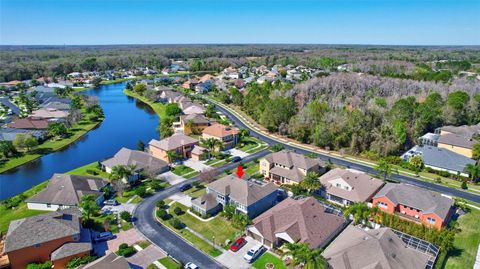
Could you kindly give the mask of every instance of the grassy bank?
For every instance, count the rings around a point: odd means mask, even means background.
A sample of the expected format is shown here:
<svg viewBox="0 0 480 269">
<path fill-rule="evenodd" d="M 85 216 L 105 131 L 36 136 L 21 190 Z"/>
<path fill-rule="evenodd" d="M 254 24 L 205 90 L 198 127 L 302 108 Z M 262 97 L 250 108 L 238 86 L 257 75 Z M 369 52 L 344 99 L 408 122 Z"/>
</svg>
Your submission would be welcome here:
<svg viewBox="0 0 480 269">
<path fill-rule="evenodd" d="M 105 85 L 118 83 L 123 82 L 130 80 L 132 80 L 132 78 L 120 78 L 122 79 L 109 80 L 105 80 L 100 82 L 100 85 Z"/>
<path fill-rule="evenodd" d="M 132 97 L 146 104 L 151 107 L 154 111 L 159 117 L 159 118 L 166 117 L 166 105 L 157 102 L 153 102 L 142 96 L 132 91 L 128 90 L 124 90 L 124 94 L 128 96 Z"/>
<path fill-rule="evenodd" d="M 94 122 L 88 120 L 89 114 L 85 114 L 83 119 L 68 130 L 70 134 L 66 139 L 57 140 L 49 139 L 32 150 L 18 157 L 11 158 L 0 166 L 0 173 L 7 171 L 41 157 L 42 156 L 62 149 L 66 147 L 72 143 L 76 141 L 88 132 L 98 126 L 102 121 L 98 121 Z"/>
</svg>

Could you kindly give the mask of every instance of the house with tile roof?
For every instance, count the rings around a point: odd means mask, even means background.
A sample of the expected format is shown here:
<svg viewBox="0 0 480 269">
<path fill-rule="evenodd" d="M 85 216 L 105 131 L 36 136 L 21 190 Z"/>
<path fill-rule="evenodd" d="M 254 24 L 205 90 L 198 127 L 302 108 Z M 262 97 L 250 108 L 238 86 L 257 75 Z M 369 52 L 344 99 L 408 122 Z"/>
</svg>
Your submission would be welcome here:
<svg viewBox="0 0 480 269">
<path fill-rule="evenodd" d="M 66 268 L 66 264 L 73 258 L 89 255 L 92 250 L 91 237 L 90 233 L 88 229 L 83 229 L 81 225 L 81 212 L 77 209 L 67 209 L 15 220 L 10 223 L 5 242 L 5 252 L 8 256 L 10 263 L 12 269 L 21 269 L 26 268 L 29 263 L 52 261 L 55 268 Z"/>
<path fill-rule="evenodd" d="M 363 202 L 370 202 L 372 198 L 381 188 L 384 184 L 383 181 L 372 177 L 358 170 L 336 168 L 319 177 L 322 185 L 321 192 L 322 196 L 332 202 L 345 206 L 351 205 L 352 203 Z"/>
<path fill-rule="evenodd" d="M 62 174 L 54 174 L 49 181 L 46 188 L 26 201 L 28 209 L 51 211 L 73 207 L 78 207 L 80 203 L 81 199 L 84 195 L 93 195 L 95 198 L 98 205 L 102 204 L 104 200 L 103 189 L 107 188 L 111 185 L 107 180 L 97 177 Z"/>
<path fill-rule="evenodd" d="M 381 211 L 392 214 L 395 214 L 409 220 L 413 221 L 432 227 L 439 229 L 446 226 L 450 220 L 454 212 L 454 203 L 453 199 L 444 196 L 439 193 L 432 192 L 412 185 L 404 184 L 387 183 L 373 198 L 372 206 L 377 206 Z"/>
<path fill-rule="evenodd" d="M 241 179 L 236 175 L 228 175 L 211 183 L 207 184 L 207 195 L 213 195 L 218 203 L 223 207 L 227 204 L 235 205 L 237 211 L 247 215 L 251 218 L 257 216 L 273 206 L 277 203 L 278 189 L 273 183 L 263 183 L 251 180 L 249 176 L 245 174 Z M 203 197 L 200 199 L 208 199 L 208 197 Z"/>
<path fill-rule="evenodd" d="M 347 224 L 345 219 L 329 211 L 313 197 L 308 197 L 298 199 L 288 198 L 273 207 L 254 219 L 251 225 L 247 227 L 247 234 L 264 245 L 269 248 L 277 248 L 281 246 L 286 242 L 291 243 L 307 243 L 311 249 L 321 248 L 328 244 Z"/>
<path fill-rule="evenodd" d="M 49 123 L 47 120 L 43 119 L 22 118 L 21 118 L 18 119 L 12 122 L 7 125 L 8 128 L 22 129 L 33 130 L 44 130 L 48 128 Z"/>
<path fill-rule="evenodd" d="M 295 152 L 287 150 L 283 150 L 271 154 L 260 160 L 259 165 L 260 171 L 266 179 L 272 181 L 278 185 L 285 184 L 297 184 L 301 182 L 308 172 L 313 172 L 318 173 L 319 175 L 324 173 L 326 169 L 326 166 L 324 162 L 318 158 L 311 158 Z"/>
<path fill-rule="evenodd" d="M 212 138 L 222 141 L 223 145 L 222 149 L 225 150 L 230 149 L 235 147 L 238 142 L 239 138 L 239 129 L 234 127 L 229 126 L 218 123 L 213 123 L 213 124 L 205 128 L 202 133 L 202 137 L 205 139 Z"/>
<path fill-rule="evenodd" d="M 103 170 L 110 174 L 114 166 L 131 166 L 135 168 L 132 174 L 125 180 L 128 182 L 132 182 L 136 181 L 140 178 L 142 171 L 148 171 L 149 173 L 157 175 L 168 171 L 170 167 L 169 167 L 168 163 L 145 152 L 136 150 L 132 150 L 125 148 L 121 148 L 113 157 L 105 160 L 101 162 L 102 170 Z"/>
<path fill-rule="evenodd" d="M 429 262 L 432 258 L 431 255 L 409 246 L 395 233 L 389 228 L 385 228 L 366 230 L 356 226 L 349 225 L 322 253 L 328 264 L 328 268 L 337 269 L 357 269 L 374 268 L 403 269 L 407 268 L 412 269 L 426 269 Z"/>
<path fill-rule="evenodd" d="M 192 133 L 197 134 L 201 134 L 203 130 L 209 126 L 210 126 L 211 122 L 207 117 L 202 114 L 187 114 L 189 115 L 184 115 L 180 116 L 180 125 L 183 130 L 184 135 L 188 135 Z"/>
<path fill-rule="evenodd" d="M 175 153 L 180 158 L 191 158 L 191 152 L 196 144 L 198 146 L 199 141 L 195 139 L 180 133 L 176 133 L 170 137 L 160 140 L 160 141 L 153 139 L 149 142 L 148 147 L 148 151 L 151 155 L 168 163 L 171 161 L 168 158 L 168 152 L 171 151 Z"/>
</svg>

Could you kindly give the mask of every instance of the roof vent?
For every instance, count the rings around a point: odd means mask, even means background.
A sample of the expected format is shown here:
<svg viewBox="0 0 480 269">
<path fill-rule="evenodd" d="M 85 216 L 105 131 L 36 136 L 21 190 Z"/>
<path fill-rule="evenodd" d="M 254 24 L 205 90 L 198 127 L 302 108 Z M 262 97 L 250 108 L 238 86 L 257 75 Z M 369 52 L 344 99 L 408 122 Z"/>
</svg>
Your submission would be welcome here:
<svg viewBox="0 0 480 269">
<path fill-rule="evenodd" d="M 391 254 L 392 258 L 396 259 L 394 258 L 396 258 L 396 254 L 394 253 Z"/>
</svg>

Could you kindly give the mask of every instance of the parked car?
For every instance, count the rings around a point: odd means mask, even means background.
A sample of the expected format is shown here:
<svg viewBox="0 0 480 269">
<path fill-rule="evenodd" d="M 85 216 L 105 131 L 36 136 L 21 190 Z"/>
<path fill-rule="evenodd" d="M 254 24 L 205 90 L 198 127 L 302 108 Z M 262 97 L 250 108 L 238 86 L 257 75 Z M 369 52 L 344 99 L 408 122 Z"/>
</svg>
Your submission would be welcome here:
<svg viewBox="0 0 480 269">
<path fill-rule="evenodd" d="M 241 157 L 237 156 L 236 156 L 232 158 L 231 161 L 233 163 L 239 162 L 243 159 Z"/>
<path fill-rule="evenodd" d="M 107 241 L 114 238 L 114 235 L 110 232 L 104 232 L 97 234 L 94 239 L 95 242 Z"/>
<path fill-rule="evenodd" d="M 114 206 L 119 205 L 119 202 L 115 199 L 111 199 L 104 201 L 105 206 L 106 205 L 109 205 Z"/>
<path fill-rule="evenodd" d="M 247 242 L 243 237 L 238 238 L 230 247 L 230 250 L 234 252 L 236 252 L 244 246 Z"/>
<path fill-rule="evenodd" d="M 191 188 L 192 187 L 191 184 L 187 183 L 182 185 L 181 185 L 179 190 L 182 192 L 183 192 Z"/>
<path fill-rule="evenodd" d="M 262 252 L 263 251 L 263 247 L 262 245 L 258 245 L 253 247 L 244 255 L 243 259 L 249 263 L 252 263 Z"/>
<path fill-rule="evenodd" d="M 186 269 L 199 269 L 199 267 L 193 263 L 192 262 L 188 262 L 184 267 Z"/>
</svg>

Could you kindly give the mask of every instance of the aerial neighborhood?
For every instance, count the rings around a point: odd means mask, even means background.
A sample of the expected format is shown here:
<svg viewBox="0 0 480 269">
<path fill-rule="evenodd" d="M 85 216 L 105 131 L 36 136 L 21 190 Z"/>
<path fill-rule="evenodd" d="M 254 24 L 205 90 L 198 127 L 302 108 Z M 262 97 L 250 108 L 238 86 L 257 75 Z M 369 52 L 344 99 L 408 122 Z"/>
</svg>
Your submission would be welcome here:
<svg viewBox="0 0 480 269">
<path fill-rule="evenodd" d="M 383 158 L 360 145 L 365 137 L 358 137 L 347 143 L 343 135 L 334 136 L 328 128 L 334 121 L 311 120 L 314 114 L 322 118 L 333 110 L 329 106 L 303 93 L 300 84 L 311 79 L 316 80 L 333 73 L 337 76 L 368 76 L 349 64 L 339 61 L 326 68 L 316 68 L 300 64 L 269 64 L 231 65 L 214 72 L 193 72 L 197 59 L 171 59 L 163 68 L 147 67 L 101 71 L 71 72 L 63 77 L 49 77 L 1 83 L 0 109 L 2 152 L 6 171 L 53 152 L 62 150 L 108 120 L 96 95 L 84 94 L 89 88 L 121 91 L 124 101 L 144 105 L 159 124 L 154 137 L 138 141 L 136 147 L 122 145 L 109 155 L 69 171 L 55 171 L 46 182 L 2 201 L 2 215 L 9 219 L 2 224 L 0 251 L 0 268 L 188 268 L 330 268 L 335 269 L 396 268 L 432 269 L 454 251 L 454 241 L 464 227 L 458 228 L 458 221 L 472 214 L 466 200 L 455 197 L 477 193 L 480 123 L 437 127 L 419 137 L 412 137 L 402 122 L 395 121 L 394 128 L 382 129 L 372 135 L 383 140 L 370 143 L 379 151 L 394 149 Z M 404 147 L 392 146 L 394 131 L 405 132 Z M 341 108 L 343 115 L 358 115 L 355 101 Z M 384 114 L 389 105 L 382 99 L 369 102 Z M 337 123 L 351 126 L 365 121 L 345 117 Z M 288 97 L 277 97 L 291 88 L 296 92 Z M 303 110 L 297 111 L 295 105 L 305 101 Z M 264 102 L 278 102 L 277 106 L 270 108 Z M 307 267 L 313 261 L 325 267 Z M 362 148 L 357 154 L 347 147 Z M 451 187 L 454 192 L 440 193 Z"/>
</svg>

